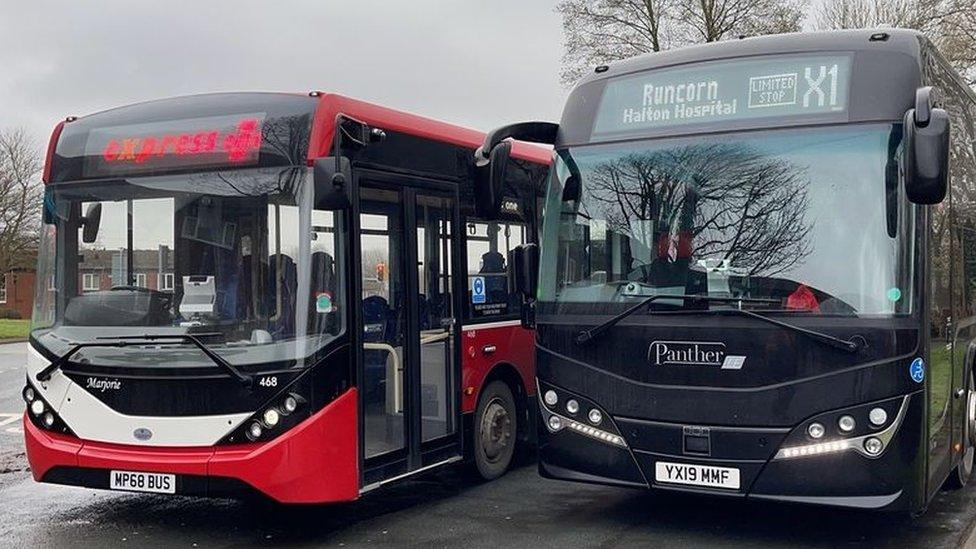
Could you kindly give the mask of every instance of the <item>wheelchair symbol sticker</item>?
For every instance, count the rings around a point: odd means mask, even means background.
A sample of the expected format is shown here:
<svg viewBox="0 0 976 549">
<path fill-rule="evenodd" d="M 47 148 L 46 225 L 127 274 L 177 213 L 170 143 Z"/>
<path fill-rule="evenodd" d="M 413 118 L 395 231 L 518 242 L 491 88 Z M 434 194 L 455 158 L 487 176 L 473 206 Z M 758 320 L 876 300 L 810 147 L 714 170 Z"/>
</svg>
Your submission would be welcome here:
<svg viewBox="0 0 976 549">
<path fill-rule="evenodd" d="M 484 277 L 474 277 L 472 281 L 472 285 L 471 302 L 474 304 L 482 304 L 486 303 L 486 289 Z"/>
<path fill-rule="evenodd" d="M 909 369 L 910 377 L 917 383 L 922 383 L 924 379 L 925 372 L 924 363 L 922 358 L 915 358 L 911 364 Z"/>
</svg>

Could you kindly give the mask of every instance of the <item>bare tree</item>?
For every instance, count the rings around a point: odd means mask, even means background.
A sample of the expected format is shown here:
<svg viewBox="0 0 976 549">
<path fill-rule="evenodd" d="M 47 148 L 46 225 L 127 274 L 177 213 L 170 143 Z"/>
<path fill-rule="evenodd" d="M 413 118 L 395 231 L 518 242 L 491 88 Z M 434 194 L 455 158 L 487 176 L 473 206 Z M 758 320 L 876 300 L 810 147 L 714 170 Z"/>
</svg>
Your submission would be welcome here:
<svg viewBox="0 0 976 549">
<path fill-rule="evenodd" d="M 0 130 L 0 274 L 15 268 L 28 268 L 33 267 L 40 230 L 40 216 L 43 194 L 43 190 L 39 177 L 42 166 L 41 156 L 35 143 L 24 129 Z"/>
<path fill-rule="evenodd" d="M 810 227 L 806 220 L 808 181 L 804 170 L 783 159 L 770 158 L 748 147 L 736 144 L 702 144 L 648 153 L 636 153 L 597 165 L 588 176 L 588 189 L 593 206 L 604 210 L 593 216 L 606 218 L 608 230 L 655 244 L 664 235 L 686 234 L 693 240 L 696 253 L 699 257 L 727 261 L 743 274 L 771 276 L 785 272 L 802 262 L 810 253 L 809 235 Z M 653 220 L 653 226 L 648 226 L 644 220 Z"/>
<path fill-rule="evenodd" d="M 820 6 L 815 16 L 815 23 L 818 29 L 849 29 L 888 26 L 915 29 L 926 35 L 938 48 L 951 64 L 973 84 L 976 80 L 976 13 L 971 0 L 828 0 Z"/>
<path fill-rule="evenodd" d="M 557 6 L 557 12 L 562 15 L 565 43 L 561 81 L 570 86 L 594 66 L 638 55 L 696 43 L 711 42 L 743 35 L 753 35 L 799 31 L 807 0 L 563 0 Z"/>
</svg>

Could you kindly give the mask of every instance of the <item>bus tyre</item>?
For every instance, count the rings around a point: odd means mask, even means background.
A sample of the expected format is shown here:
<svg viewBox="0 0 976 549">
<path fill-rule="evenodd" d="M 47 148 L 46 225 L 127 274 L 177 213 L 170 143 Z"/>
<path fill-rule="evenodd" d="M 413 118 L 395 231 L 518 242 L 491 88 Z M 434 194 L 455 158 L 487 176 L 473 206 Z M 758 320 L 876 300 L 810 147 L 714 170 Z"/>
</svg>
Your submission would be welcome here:
<svg viewBox="0 0 976 549">
<path fill-rule="evenodd" d="M 967 378 L 967 386 L 964 395 L 966 400 L 965 404 L 961 455 L 960 460 L 949 477 L 948 483 L 951 488 L 961 488 L 967 485 L 972 478 L 974 466 L 974 453 L 976 453 L 976 383 L 974 383 L 974 375 L 971 370 Z"/>
<path fill-rule="evenodd" d="M 517 408 L 511 391 L 505 382 L 497 380 L 490 383 L 482 392 L 479 399 L 474 420 L 474 462 L 479 475 L 486 480 L 492 480 L 499 477 L 506 472 L 512 460 L 517 439 Z"/>
</svg>

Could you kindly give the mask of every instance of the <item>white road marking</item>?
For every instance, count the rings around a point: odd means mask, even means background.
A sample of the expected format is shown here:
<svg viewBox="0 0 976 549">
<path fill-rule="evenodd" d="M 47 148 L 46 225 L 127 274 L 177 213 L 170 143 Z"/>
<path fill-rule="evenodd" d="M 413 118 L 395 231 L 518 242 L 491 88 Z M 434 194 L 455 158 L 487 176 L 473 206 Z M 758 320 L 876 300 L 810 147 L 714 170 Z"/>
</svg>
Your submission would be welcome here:
<svg viewBox="0 0 976 549">
<path fill-rule="evenodd" d="M 17 413 L 13 414 L 9 413 L 0 413 L 0 426 L 7 425 L 19 421 L 23 414 Z"/>
</svg>

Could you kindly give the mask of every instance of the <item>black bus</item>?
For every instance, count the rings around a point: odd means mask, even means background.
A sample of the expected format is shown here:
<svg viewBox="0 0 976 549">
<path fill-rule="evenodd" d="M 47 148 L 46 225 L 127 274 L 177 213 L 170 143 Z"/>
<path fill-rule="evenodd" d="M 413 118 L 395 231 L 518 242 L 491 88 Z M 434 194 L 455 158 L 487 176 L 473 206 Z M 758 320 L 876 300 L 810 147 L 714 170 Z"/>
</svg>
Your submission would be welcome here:
<svg viewBox="0 0 976 549">
<path fill-rule="evenodd" d="M 488 134 L 479 159 L 503 164 L 507 137 L 552 143 L 555 148 L 545 206 L 541 250 L 518 248 L 511 280 L 537 301 L 524 321 L 537 327 L 537 378 L 540 403 L 540 472 L 544 477 L 623 486 L 920 513 L 943 484 L 962 486 L 972 477 L 976 405 L 973 378 L 976 271 L 976 97 L 926 37 L 911 31 L 882 29 L 747 38 L 648 55 L 597 68 L 572 91 L 559 124 L 522 122 Z M 493 191 L 490 179 L 481 194 L 489 204 Z"/>
</svg>

